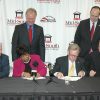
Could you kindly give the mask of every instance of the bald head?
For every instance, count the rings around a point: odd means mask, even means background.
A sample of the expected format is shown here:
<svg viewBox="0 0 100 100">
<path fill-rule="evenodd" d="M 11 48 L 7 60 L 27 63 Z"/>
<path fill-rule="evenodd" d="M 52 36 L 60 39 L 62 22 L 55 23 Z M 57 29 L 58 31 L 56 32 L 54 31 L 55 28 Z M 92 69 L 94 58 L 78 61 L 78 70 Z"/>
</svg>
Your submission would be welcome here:
<svg viewBox="0 0 100 100">
<path fill-rule="evenodd" d="M 96 22 L 99 18 L 100 14 L 100 7 L 96 6 L 95 6 L 91 8 L 90 15 L 90 19 L 92 22 Z"/>
</svg>

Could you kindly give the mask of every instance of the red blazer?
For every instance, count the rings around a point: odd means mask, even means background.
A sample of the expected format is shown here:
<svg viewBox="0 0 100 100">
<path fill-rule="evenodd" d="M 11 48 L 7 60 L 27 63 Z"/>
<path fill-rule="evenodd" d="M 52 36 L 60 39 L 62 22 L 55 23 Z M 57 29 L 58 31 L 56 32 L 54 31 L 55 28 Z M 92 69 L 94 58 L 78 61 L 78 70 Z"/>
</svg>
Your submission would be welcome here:
<svg viewBox="0 0 100 100">
<path fill-rule="evenodd" d="M 30 55 L 31 59 L 30 66 L 31 68 L 37 70 L 37 74 L 38 72 L 41 76 L 45 76 L 47 71 L 47 70 L 44 63 L 43 62 L 40 58 L 40 56 L 33 54 L 35 55 Z M 22 72 L 24 72 L 25 66 L 25 65 L 21 59 L 22 58 L 20 58 L 16 59 L 13 63 L 13 76 L 16 77 L 21 77 Z M 33 65 L 36 60 L 38 62 L 38 66 L 36 67 Z"/>
</svg>

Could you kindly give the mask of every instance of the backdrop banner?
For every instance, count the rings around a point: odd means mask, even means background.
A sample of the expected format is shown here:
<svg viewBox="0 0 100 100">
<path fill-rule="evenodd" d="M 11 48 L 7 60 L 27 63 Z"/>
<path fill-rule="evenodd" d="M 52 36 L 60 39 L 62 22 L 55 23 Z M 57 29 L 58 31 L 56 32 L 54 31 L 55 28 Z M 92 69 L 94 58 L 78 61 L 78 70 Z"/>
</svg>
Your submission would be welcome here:
<svg viewBox="0 0 100 100">
<path fill-rule="evenodd" d="M 70 42 L 73 41 L 76 29 L 81 20 L 85 19 L 90 17 L 90 10 L 92 6 L 100 6 L 100 0 L 0 0 L 0 42 L 4 43 L 3 44 L 3 53 L 7 54 L 8 55 L 10 59 L 10 64 L 12 68 L 12 62 L 11 49 L 11 45 L 12 37 L 15 26 L 24 22 L 25 22 L 25 12 L 27 8 L 32 7 L 36 9 L 37 11 L 37 18 L 35 23 L 43 27 L 44 29 L 45 40 L 46 54 L 46 62 L 50 62 L 53 64 L 55 63 L 55 59 L 60 56 L 66 55 L 67 53 L 67 48 Z"/>
</svg>

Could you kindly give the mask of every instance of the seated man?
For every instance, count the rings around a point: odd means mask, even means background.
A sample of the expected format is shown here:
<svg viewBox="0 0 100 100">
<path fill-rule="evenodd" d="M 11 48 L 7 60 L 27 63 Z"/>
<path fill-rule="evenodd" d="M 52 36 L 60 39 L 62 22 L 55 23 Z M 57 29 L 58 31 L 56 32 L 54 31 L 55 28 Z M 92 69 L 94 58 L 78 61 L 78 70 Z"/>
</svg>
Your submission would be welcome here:
<svg viewBox="0 0 100 100">
<path fill-rule="evenodd" d="M 100 78 L 100 39 L 98 45 L 98 50 L 91 53 L 90 58 L 92 60 L 88 60 L 90 61 L 89 65 L 90 63 L 90 74 L 89 72 L 90 77 L 99 76 Z"/>
<path fill-rule="evenodd" d="M 19 56 L 19 58 L 15 60 L 14 59 L 13 66 L 13 76 L 16 77 L 22 77 L 20 76 L 29 78 L 34 75 L 32 75 L 32 70 L 36 70 L 37 72 L 37 76 L 35 77 L 38 77 L 45 76 L 47 71 L 47 70 L 44 63 L 43 62 L 40 58 L 40 56 L 35 54 L 30 55 L 27 50 L 26 46 L 24 45 L 22 45 L 18 47 L 16 51 Z"/>
<path fill-rule="evenodd" d="M 10 70 L 9 61 L 9 57 L 6 55 L 2 53 L 2 43 L 0 43 L 0 78 L 8 77 L 9 75 L 9 68 Z"/>
<path fill-rule="evenodd" d="M 64 76 L 78 76 L 82 77 L 85 76 L 85 71 L 84 60 L 83 59 L 78 57 L 80 50 L 79 46 L 77 44 L 73 43 L 71 43 L 68 48 L 68 55 L 66 56 L 61 57 L 57 58 L 53 69 L 54 76 L 56 76 L 58 78 L 62 78 Z"/>
</svg>

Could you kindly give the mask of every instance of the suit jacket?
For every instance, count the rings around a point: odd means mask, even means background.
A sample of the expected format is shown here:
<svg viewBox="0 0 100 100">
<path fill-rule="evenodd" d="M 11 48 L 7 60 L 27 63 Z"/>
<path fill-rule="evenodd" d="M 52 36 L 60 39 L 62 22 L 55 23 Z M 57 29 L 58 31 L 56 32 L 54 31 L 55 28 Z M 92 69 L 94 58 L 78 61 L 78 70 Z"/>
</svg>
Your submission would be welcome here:
<svg viewBox="0 0 100 100">
<path fill-rule="evenodd" d="M 91 42 L 90 35 L 90 19 L 85 19 L 87 20 L 82 20 L 79 25 L 77 29 L 75 34 L 74 41 L 76 43 L 80 46 L 81 49 L 80 56 L 84 57 L 85 56 L 89 53 L 90 49 L 91 47 L 93 51 L 96 51 L 98 47 L 98 40 L 100 40 L 100 19 L 98 20 L 95 30 L 94 35 L 92 40 Z"/>
<path fill-rule="evenodd" d="M 26 23 L 19 25 L 15 26 L 15 28 L 12 39 L 12 60 L 14 60 L 19 57 L 18 56 L 16 53 L 16 48 L 21 45 L 23 44 L 26 45 L 30 54 L 35 54 L 33 53 L 40 55 L 41 58 L 44 62 L 45 60 L 45 46 L 44 39 L 43 28 L 35 24 L 32 26 L 34 27 L 33 30 L 34 28 L 33 33 L 33 38 L 32 43 L 30 46 L 28 34 L 27 24 Z"/>
<path fill-rule="evenodd" d="M 37 70 L 37 74 L 38 72 L 41 76 L 45 76 L 47 71 L 47 70 L 44 63 L 43 62 L 40 58 L 40 56 L 33 54 L 35 55 L 30 55 L 31 59 L 30 64 L 31 69 L 36 70 Z M 22 71 L 23 73 L 25 69 L 25 65 L 21 58 L 16 59 L 13 63 L 13 76 L 16 77 L 21 77 L 22 73 Z M 36 61 L 38 64 L 36 67 L 34 64 Z"/>
<path fill-rule="evenodd" d="M 92 52 L 90 56 L 90 60 L 88 61 L 90 61 L 89 65 L 90 63 L 89 67 L 90 65 L 90 70 L 92 70 L 96 71 L 96 75 L 94 76 L 99 76 L 100 78 L 100 52 L 99 51 L 95 51 L 93 52 Z"/>
<path fill-rule="evenodd" d="M 9 57 L 7 55 L 3 54 L 1 54 L 0 59 L 0 78 L 7 77 L 8 77 L 9 73 L 10 66 L 9 65 Z"/>
<path fill-rule="evenodd" d="M 68 56 L 65 56 L 57 58 L 53 69 L 53 73 L 58 72 L 62 72 L 64 76 L 68 76 Z M 77 58 L 76 62 L 75 60 L 76 68 L 76 73 L 78 74 L 79 71 L 83 70 L 85 72 L 84 60 L 80 58 Z"/>
</svg>

